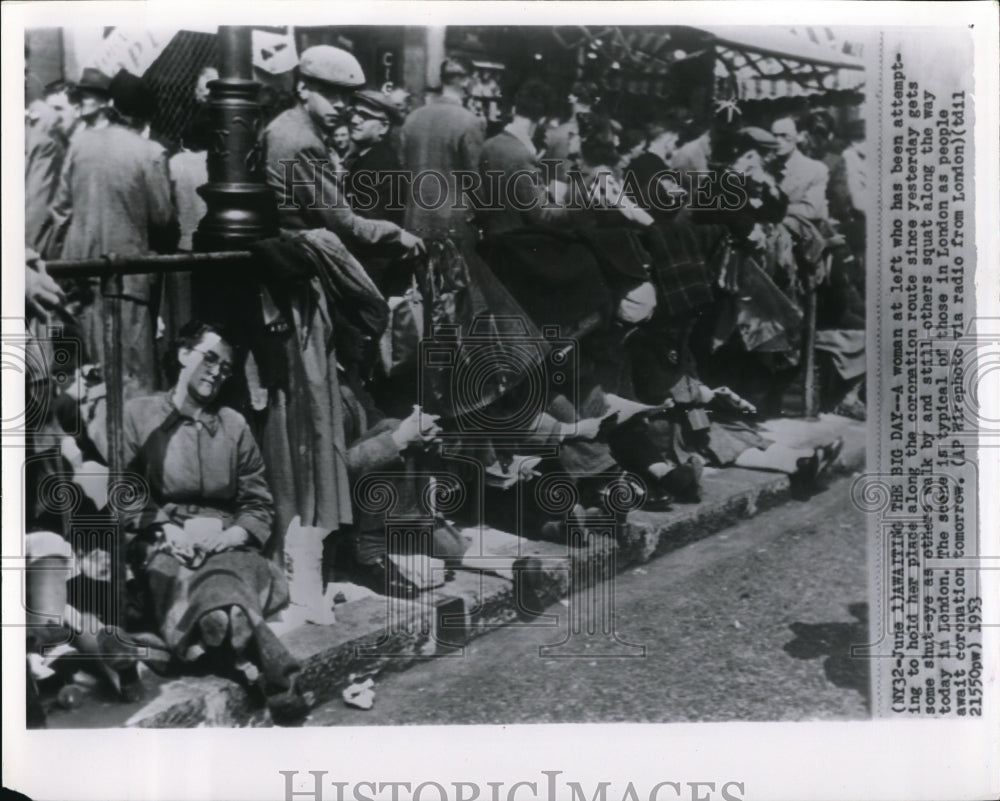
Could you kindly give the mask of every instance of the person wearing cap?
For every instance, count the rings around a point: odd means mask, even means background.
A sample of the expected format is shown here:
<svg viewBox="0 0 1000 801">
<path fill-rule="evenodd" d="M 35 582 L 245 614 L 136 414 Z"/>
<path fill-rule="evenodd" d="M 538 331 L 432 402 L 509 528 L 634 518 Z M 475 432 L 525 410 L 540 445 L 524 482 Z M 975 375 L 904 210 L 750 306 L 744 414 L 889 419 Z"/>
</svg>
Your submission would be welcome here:
<svg viewBox="0 0 1000 801">
<path fill-rule="evenodd" d="M 755 247 L 764 243 L 764 224 L 781 223 L 787 212 L 789 200 L 767 168 L 776 151 L 778 141 L 772 134 L 762 128 L 751 126 L 739 129 L 727 143 L 724 177 L 713 185 L 718 192 L 727 194 L 719 196 L 718 202 L 702 203 L 691 211 L 691 222 L 726 225 L 737 242 L 751 242 Z M 734 203 L 727 197 L 738 190 L 745 202 Z M 738 184 L 725 177 L 725 173 L 739 175 Z"/>
<path fill-rule="evenodd" d="M 406 254 L 418 254 L 423 248 L 422 240 L 391 221 L 364 218 L 352 210 L 340 186 L 335 168 L 330 159 L 328 138 L 347 109 L 351 92 L 364 86 L 365 78 L 359 62 L 347 51 L 327 45 L 318 45 L 303 51 L 296 70 L 295 81 L 298 103 L 275 118 L 264 131 L 263 138 L 268 184 L 277 197 L 280 227 L 292 230 L 328 229 L 342 238 L 347 246 L 386 246 Z"/>
<path fill-rule="evenodd" d="M 125 256 L 146 254 L 154 250 L 169 251 L 176 245 L 177 229 L 164 148 L 141 136 L 156 108 L 155 92 L 145 80 L 122 70 L 108 86 L 116 121 L 102 128 L 90 127 L 77 134 L 70 145 L 49 216 L 57 251 L 53 256 L 69 259 L 93 258 L 111 254 Z M 151 308 L 155 278 L 147 274 L 123 277 L 122 323 L 123 365 L 125 399 L 153 391 L 155 375 L 155 310 Z M 103 324 L 101 304 L 96 282 L 84 289 L 79 317 L 89 361 L 103 363 Z M 61 231 L 66 231 L 61 248 L 57 245 Z"/>
<path fill-rule="evenodd" d="M 394 123 L 400 121 L 396 107 L 388 96 L 377 90 L 365 89 L 356 93 L 350 121 L 351 150 L 344 162 L 348 176 L 347 185 L 352 207 L 356 213 L 368 218 L 389 220 L 398 224 L 403 222 L 404 196 L 393 197 L 393 190 L 401 185 L 393 182 L 392 173 L 401 174 L 400 160 L 388 141 L 388 135 Z"/>
<path fill-rule="evenodd" d="M 107 108 L 111 99 L 111 85 L 112 79 L 96 68 L 84 68 L 80 81 L 74 87 L 74 95 L 72 99 L 79 107 L 78 116 L 81 124 L 75 127 L 77 131 L 85 129 L 106 127 L 109 123 Z"/>
<path fill-rule="evenodd" d="M 441 93 L 409 114 L 403 125 L 403 162 L 413 178 L 412 190 L 409 195 L 404 218 L 406 227 L 425 236 L 442 238 L 450 235 L 459 242 L 470 243 L 475 241 L 475 231 L 468 222 L 472 204 L 467 197 L 461 196 L 455 176 L 457 170 L 476 172 L 484 139 L 484 122 L 464 106 L 471 77 L 470 66 L 460 59 L 447 58 L 440 68 Z"/>
<path fill-rule="evenodd" d="M 807 157 L 799 150 L 800 134 L 795 120 L 789 117 L 783 117 L 773 121 L 771 132 L 777 140 L 776 156 L 771 166 L 776 175 L 781 189 L 789 197 L 788 215 L 797 215 L 811 221 L 822 220 L 828 218 L 827 191 L 829 171 L 823 163 Z"/>
</svg>

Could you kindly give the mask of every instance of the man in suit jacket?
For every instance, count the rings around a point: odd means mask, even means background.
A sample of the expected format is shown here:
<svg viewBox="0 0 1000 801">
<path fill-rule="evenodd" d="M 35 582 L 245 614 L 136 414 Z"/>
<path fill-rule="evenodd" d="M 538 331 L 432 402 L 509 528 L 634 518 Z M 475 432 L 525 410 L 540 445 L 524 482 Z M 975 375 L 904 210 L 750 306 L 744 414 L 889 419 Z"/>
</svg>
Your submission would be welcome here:
<svg viewBox="0 0 1000 801">
<path fill-rule="evenodd" d="M 468 223 L 472 205 L 471 198 L 463 196 L 455 174 L 456 170 L 473 171 L 478 169 L 480 152 L 484 141 L 484 121 L 464 106 L 471 78 L 469 66 L 460 60 L 448 58 L 441 66 L 441 94 L 410 113 L 403 125 L 403 161 L 413 180 L 404 220 L 405 227 L 423 236 L 443 237 L 449 235 L 465 244 L 475 241 L 475 231 Z"/>
<path fill-rule="evenodd" d="M 267 181 L 277 200 L 280 226 L 285 229 L 304 230 L 324 228 L 338 235 L 350 249 L 359 246 L 389 246 L 401 255 L 419 252 L 422 248 L 422 241 L 390 221 L 363 218 L 352 210 L 330 163 L 328 140 L 346 110 L 351 91 L 364 85 L 365 78 L 360 65 L 350 53 L 332 46 L 320 45 L 306 49 L 300 58 L 295 81 L 299 102 L 275 118 L 264 131 L 263 140 L 266 162 Z"/>
<path fill-rule="evenodd" d="M 54 231 L 66 230 L 60 257 L 66 259 L 91 258 L 113 253 L 122 256 L 146 254 L 153 250 L 169 251 L 176 247 L 178 232 L 164 149 L 141 135 L 156 109 L 155 93 L 146 81 L 122 70 L 110 83 L 110 94 L 115 106 L 116 121 L 104 128 L 87 128 L 74 134 L 64 165 L 50 215 Z M 155 276 L 144 274 L 123 277 L 122 334 L 125 399 L 153 392 L 156 383 L 154 290 L 157 280 Z M 91 360 L 103 363 L 103 311 L 94 280 L 92 299 L 84 301 L 80 316 L 84 342 Z"/>
<path fill-rule="evenodd" d="M 786 117 L 775 121 L 770 130 L 778 141 L 774 166 L 779 180 L 779 187 L 789 198 L 788 214 L 796 214 L 812 221 L 828 218 L 827 197 L 828 169 L 823 163 L 806 157 L 797 149 L 800 136 L 794 119 Z"/>
<path fill-rule="evenodd" d="M 568 211 L 548 201 L 537 159 L 538 155 L 532 140 L 538 127 L 543 121 L 551 104 L 552 93 L 548 86 L 536 79 L 529 79 L 516 93 L 513 103 L 513 119 L 500 133 L 485 142 L 479 162 L 480 172 L 483 178 L 482 205 L 478 216 L 488 237 L 533 224 L 557 224 L 568 216 Z"/>
</svg>

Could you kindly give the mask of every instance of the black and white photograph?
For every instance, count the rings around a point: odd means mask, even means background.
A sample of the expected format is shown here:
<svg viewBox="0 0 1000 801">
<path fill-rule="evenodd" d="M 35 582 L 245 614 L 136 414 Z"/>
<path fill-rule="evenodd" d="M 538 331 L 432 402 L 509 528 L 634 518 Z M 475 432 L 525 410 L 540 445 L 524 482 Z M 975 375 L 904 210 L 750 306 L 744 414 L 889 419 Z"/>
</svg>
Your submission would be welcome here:
<svg viewBox="0 0 1000 801">
<path fill-rule="evenodd" d="M 338 4 L 184 5 L 4 3 L 3 602 L 5 788 L 41 798 L 548 799 L 990 798 L 997 794 L 995 537 L 1000 336 L 996 233 L 997 5 L 980 3 L 818 3 L 824 14 L 774 14 L 781 4 Z M 876 779 L 870 761 L 893 740 L 903 744 Z M 864 766 L 837 776 L 841 748 Z M 86 763 L 103 776 L 92 787 L 77 773 Z"/>
</svg>

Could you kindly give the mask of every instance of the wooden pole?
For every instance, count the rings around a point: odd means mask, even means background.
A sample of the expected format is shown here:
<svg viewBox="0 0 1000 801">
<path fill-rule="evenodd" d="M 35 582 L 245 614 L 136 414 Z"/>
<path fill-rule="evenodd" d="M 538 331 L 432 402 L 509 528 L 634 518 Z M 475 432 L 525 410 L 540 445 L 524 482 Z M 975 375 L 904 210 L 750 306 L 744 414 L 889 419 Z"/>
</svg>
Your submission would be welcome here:
<svg viewBox="0 0 1000 801">
<path fill-rule="evenodd" d="M 804 321 L 805 327 L 804 350 L 804 380 L 803 395 L 804 415 L 806 419 L 815 420 L 818 415 L 818 400 L 816 388 L 816 363 L 815 356 L 816 334 L 816 289 L 809 289 L 805 297 Z"/>
<path fill-rule="evenodd" d="M 109 476 L 112 482 L 123 479 L 125 474 L 123 424 L 124 390 L 122 333 L 122 303 L 123 283 L 121 274 L 112 272 L 102 279 L 103 339 L 105 362 L 103 366 L 106 390 L 106 417 Z M 116 515 L 116 528 L 111 557 L 113 564 L 113 593 L 108 622 L 119 627 L 125 627 L 126 587 L 125 534 L 120 521 L 120 515 Z M 110 509 L 113 515 L 118 510 Z"/>
</svg>

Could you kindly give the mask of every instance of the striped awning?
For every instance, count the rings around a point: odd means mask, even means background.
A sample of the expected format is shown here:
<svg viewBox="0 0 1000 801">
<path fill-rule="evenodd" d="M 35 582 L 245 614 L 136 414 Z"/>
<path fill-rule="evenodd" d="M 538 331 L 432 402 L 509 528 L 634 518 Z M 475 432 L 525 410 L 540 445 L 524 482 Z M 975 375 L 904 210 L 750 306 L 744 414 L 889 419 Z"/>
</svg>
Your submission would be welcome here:
<svg viewBox="0 0 1000 801">
<path fill-rule="evenodd" d="M 704 30 L 712 35 L 716 51 L 715 77 L 718 81 L 734 83 L 738 98 L 745 100 L 806 96 L 829 91 L 861 89 L 865 82 L 863 55 L 864 39 L 852 39 L 829 27 L 766 27 L 702 26 Z"/>
</svg>

